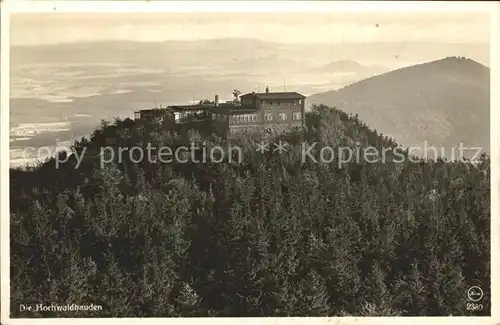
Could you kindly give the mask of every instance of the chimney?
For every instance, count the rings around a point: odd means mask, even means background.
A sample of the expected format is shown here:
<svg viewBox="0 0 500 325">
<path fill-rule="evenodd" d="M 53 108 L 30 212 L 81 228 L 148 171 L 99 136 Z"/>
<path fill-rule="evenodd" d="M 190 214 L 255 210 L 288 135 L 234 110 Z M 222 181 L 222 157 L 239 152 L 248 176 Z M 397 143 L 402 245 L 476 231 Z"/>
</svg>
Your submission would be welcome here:
<svg viewBox="0 0 500 325">
<path fill-rule="evenodd" d="M 270 87 L 266 86 L 266 93 L 269 93 L 269 88 Z"/>
<path fill-rule="evenodd" d="M 214 104 L 215 102 L 214 106 L 217 107 L 219 106 L 219 96 L 217 95 L 215 95 L 215 100 Z"/>
</svg>

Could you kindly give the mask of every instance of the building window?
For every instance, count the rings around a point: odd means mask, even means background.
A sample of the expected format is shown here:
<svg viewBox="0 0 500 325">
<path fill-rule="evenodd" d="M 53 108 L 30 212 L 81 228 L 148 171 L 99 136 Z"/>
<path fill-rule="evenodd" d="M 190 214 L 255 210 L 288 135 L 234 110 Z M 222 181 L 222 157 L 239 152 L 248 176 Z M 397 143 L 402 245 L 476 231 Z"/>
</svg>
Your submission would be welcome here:
<svg viewBox="0 0 500 325">
<path fill-rule="evenodd" d="M 300 120 L 302 119 L 301 114 L 300 112 L 294 112 L 293 115 L 293 119 L 296 120 Z"/>
<path fill-rule="evenodd" d="M 273 119 L 273 114 L 269 113 L 265 115 L 265 120 L 268 121 L 272 121 Z"/>
<path fill-rule="evenodd" d="M 279 120 L 286 120 L 287 118 L 287 114 L 285 113 L 279 113 Z"/>
<path fill-rule="evenodd" d="M 257 115 L 256 114 L 252 114 L 252 121 L 255 122 L 257 118 Z"/>
</svg>

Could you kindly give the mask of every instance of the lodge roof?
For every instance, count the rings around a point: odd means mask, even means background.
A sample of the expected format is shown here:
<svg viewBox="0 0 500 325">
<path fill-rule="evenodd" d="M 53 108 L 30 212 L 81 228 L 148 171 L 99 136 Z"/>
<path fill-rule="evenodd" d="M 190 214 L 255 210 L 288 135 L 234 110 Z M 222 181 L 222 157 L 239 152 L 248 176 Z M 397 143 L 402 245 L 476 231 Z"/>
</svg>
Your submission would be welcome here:
<svg viewBox="0 0 500 325">
<path fill-rule="evenodd" d="M 303 95 L 296 92 L 272 92 L 268 93 L 248 93 L 239 97 L 245 97 L 254 96 L 260 99 L 273 99 L 277 100 L 282 99 L 303 99 L 307 97 Z"/>
<path fill-rule="evenodd" d="M 194 104 L 190 105 L 178 105 L 170 106 L 166 109 L 169 109 L 175 112 L 180 111 L 194 111 L 207 109 L 213 107 L 213 105 L 211 104 Z"/>
<path fill-rule="evenodd" d="M 174 105 L 162 108 L 144 109 L 137 111 L 140 112 L 158 112 L 171 111 L 173 112 L 188 111 L 209 110 L 221 108 L 222 109 L 233 109 L 233 108 L 237 109 L 238 107 L 231 103 L 219 103 L 217 107 L 213 104 L 202 104 L 180 105 Z"/>
<path fill-rule="evenodd" d="M 221 104 L 217 107 L 213 107 L 209 110 L 213 113 L 232 114 L 230 115 L 239 114 L 246 114 L 253 113 L 259 111 L 259 109 L 255 108 L 245 108 L 240 106 L 236 106 L 232 104 Z"/>
</svg>

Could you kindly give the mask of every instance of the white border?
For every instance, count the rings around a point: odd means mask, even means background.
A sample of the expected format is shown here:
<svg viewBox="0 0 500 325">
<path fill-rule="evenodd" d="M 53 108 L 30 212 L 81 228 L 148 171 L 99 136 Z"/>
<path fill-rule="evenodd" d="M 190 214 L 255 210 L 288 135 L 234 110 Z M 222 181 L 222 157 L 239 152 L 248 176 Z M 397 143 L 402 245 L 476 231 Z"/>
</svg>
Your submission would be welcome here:
<svg viewBox="0 0 500 325">
<path fill-rule="evenodd" d="M 10 224 L 9 204 L 10 200 L 9 191 L 9 159 L 10 161 L 9 146 L 10 112 L 9 105 L 10 83 L 10 60 L 9 56 L 10 52 L 10 28 L 9 13 L 6 9 L 5 3 L 0 3 L 0 11 L 0 86 L 0 178 L 0 248 L 1 268 L 0 272 L 1 278 L 1 304 L 0 308 L 1 314 L 0 323 L 4 323 L 8 316 L 10 301 L 10 256 L 9 252 Z"/>
<path fill-rule="evenodd" d="M 205 1 L 73 1 L 50 1 L 4 0 L 10 3 L 9 10 L 13 12 L 54 12 L 54 7 L 57 12 L 89 13 L 102 12 L 116 13 L 120 12 L 129 13 L 140 13 L 169 12 L 173 13 L 188 12 L 273 12 L 277 11 L 302 13 L 307 12 L 331 12 L 335 11 L 348 12 L 373 12 L 402 11 L 413 12 L 417 11 L 438 12 L 487 12 L 495 6 L 491 2 L 479 1 L 465 1 L 461 2 L 435 1 L 431 4 L 421 1 L 401 1 L 397 2 L 379 1 L 326 1 Z"/>
<path fill-rule="evenodd" d="M 499 146 L 500 106 L 500 64 L 500 2 L 495 2 L 495 10 L 491 10 L 490 23 L 490 123 L 491 177 L 491 229 L 491 244 L 490 248 L 491 254 L 491 293 L 492 315 L 498 324 L 500 316 L 500 252 L 500 238 L 499 205 L 500 198 L 499 193 L 500 180 L 499 169 Z M 497 306 L 496 310 L 493 306 Z"/>
<path fill-rule="evenodd" d="M 491 177 L 491 271 L 492 317 L 337 317 L 327 318 L 168 318 L 170 324 L 180 323 L 199 324 L 233 324 L 235 321 L 243 325 L 256 323 L 281 324 L 330 323 L 354 324 L 360 321 L 372 324 L 397 324 L 425 322 L 429 324 L 500 324 L 499 309 L 492 306 L 500 306 L 500 280 L 500 266 L 498 253 L 500 252 L 500 224 L 497 219 L 499 195 L 498 191 L 500 180 L 498 170 L 499 165 L 498 156 L 499 141 L 498 134 L 500 103 L 500 2 L 419 2 L 415 1 L 399 2 L 373 2 L 359 1 L 355 2 L 293 1 L 197 1 L 190 2 L 170 1 L 161 2 L 151 1 L 109 1 L 45 1 L 5 0 L 1 5 L 1 72 L 0 149 L 2 158 L 0 162 L 1 236 L 1 324 L 32 324 L 36 323 L 57 324 L 66 324 L 69 319 L 10 319 L 9 245 L 9 117 L 9 37 L 10 30 L 9 13 L 44 12 L 74 12 L 108 12 L 113 13 L 124 12 L 135 13 L 170 12 L 174 13 L 187 12 L 321 12 L 335 11 L 352 12 L 418 11 L 423 12 L 490 12 L 491 17 L 490 22 L 491 28 L 490 39 L 491 53 L 490 58 L 491 86 L 491 140 L 490 144 L 492 164 Z M 91 318 L 89 319 L 71 319 L 73 324 L 87 324 L 97 322 L 119 324 L 126 324 L 143 322 L 163 324 L 167 321 L 163 318 L 140 319 L 136 318 Z"/>
</svg>

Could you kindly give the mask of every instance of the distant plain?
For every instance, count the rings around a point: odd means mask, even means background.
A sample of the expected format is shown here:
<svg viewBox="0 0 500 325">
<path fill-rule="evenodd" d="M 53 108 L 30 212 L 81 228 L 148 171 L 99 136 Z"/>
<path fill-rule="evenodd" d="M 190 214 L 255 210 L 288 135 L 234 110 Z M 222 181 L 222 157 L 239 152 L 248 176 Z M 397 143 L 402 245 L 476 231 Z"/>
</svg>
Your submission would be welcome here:
<svg viewBox="0 0 500 325">
<path fill-rule="evenodd" d="M 242 92 L 263 91 L 267 85 L 273 91 L 297 91 L 307 96 L 337 89 L 370 77 L 403 67 L 457 55 L 471 58 L 487 66 L 489 62 L 487 44 L 424 43 L 331 43 L 289 44 L 237 38 L 194 41 L 142 42 L 112 41 L 86 42 L 31 46 L 12 46 L 11 51 L 11 84 L 10 129 L 11 167 L 20 166 L 36 160 L 21 157 L 21 150 L 29 145 L 36 148 L 43 146 L 54 147 L 57 141 L 67 145 L 74 139 L 88 135 L 102 119 L 133 117 L 134 110 L 162 105 L 180 104 L 212 98 L 217 94 L 224 100 L 231 100 L 233 88 Z M 388 134 L 392 130 L 380 130 Z"/>
</svg>

